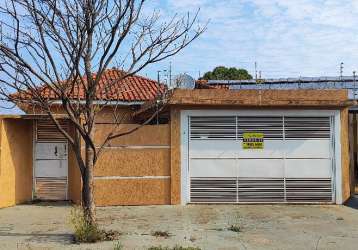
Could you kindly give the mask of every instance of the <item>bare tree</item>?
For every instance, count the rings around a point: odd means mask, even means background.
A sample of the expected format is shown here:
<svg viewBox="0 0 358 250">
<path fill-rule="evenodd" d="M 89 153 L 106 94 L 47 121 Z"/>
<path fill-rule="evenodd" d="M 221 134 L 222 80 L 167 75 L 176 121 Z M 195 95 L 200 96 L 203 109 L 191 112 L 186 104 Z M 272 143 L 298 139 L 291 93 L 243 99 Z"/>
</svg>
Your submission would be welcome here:
<svg viewBox="0 0 358 250">
<path fill-rule="evenodd" d="M 205 31 L 206 25 L 201 27 L 198 23 L 198 13 L 162 18 L 157 10 L 149 12 L 144 8 L 145 0 L 8 0 L 0 4 L 0 99 L 20 105 L 36 106 L 50 117 L 71 145 L 75 153 L 82 178 L 82 204 L 85 216 L 89 223 L 95 223 L 95 207 L 93 195 L 93 169 L 104 146 L 113 139 L 137 130 L 140 126 L 124 132 L 110 131 L 101 147 L 96 147 L 94 141 L 95 118 L 99 111 L 106 104 L 104 99 L 101 105 L 97 104 L 99 99 L 98 90 L 104 96 L 113 90 L 114 83 L 109 83 L 105 88 L 99 89 L 99 83 L 105 70 L 114 65 L 124 70 L 120 80 L 133 75 L 151 64 L 161 61 L 178 53 Z M 74 136 L 68 133 L 60 124 L 51 108 L 53 101 L 43 96 L 44 89 L 48 90 L 60 100 L 60 104 L 76 131 Z M 82 139 L 85 145 L 85 155 L 81 154 L 80 142 Z M 79 89 L 84 89 L 84 94 L 79 93 Z M 147 124 L 153 116 L 143 123 Z"/>
</svg>

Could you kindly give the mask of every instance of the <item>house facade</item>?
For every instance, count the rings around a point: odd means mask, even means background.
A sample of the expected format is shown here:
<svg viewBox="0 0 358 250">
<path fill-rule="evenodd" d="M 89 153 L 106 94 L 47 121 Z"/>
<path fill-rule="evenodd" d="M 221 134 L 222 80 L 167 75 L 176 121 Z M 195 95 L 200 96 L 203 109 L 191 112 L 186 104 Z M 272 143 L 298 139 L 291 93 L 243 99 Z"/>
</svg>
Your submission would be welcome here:
<svg viewBox="0 0 358 250">
<path fill-rule="evenodd" d="M 222 88 L 199 88 L 193 89 L 174 89 L 167 105 L 151 125 L 145 125 L 132 134 L 117 138 L 107 145 L 95 168 L 95 201 L 97 206 L 208 203 L 314 203 L 343 204 L 350 196 L 352 191 L 348 133 L 348 108 L 351 104 L 346 90 L 316 90 L 308 89 L 286 90 L 233 90 Z M 16 116 L 5 116 L 1 117 L 0 190 L 9 190 L 0 194 L 0 208 L 34 200 L 69 200 L 79 204 L 81 200 L 81 179 L 73 150 L 49 120 L 34 107 L 22 107 L 28 114 Z M 155 82 L 141 77 L 135 77 L 126 83 L 127 93 L 114 111 L 108 100 L 96 120 L 95 144 L 99 146 L 113 126 L 115 117 L 119 115 L 125 117 L 118 129 L 125 131 L 131 129 L 152 114 L 154 107 L 150 103 L 162 87 Z M 59 109 L 58 117 L 71 134 L 74 130 Z M 107 76 L 115 78 L 115 72 L 111 71 Z"/>
</svg>

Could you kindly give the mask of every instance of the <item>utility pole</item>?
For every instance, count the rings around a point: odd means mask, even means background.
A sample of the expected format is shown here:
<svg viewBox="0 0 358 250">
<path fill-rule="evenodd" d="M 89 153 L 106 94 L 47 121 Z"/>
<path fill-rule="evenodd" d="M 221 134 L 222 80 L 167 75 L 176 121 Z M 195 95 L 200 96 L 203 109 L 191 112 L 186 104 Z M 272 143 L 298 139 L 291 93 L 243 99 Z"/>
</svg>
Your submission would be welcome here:
<svg viewBox="0 0 358 250">
<path fill-rule="evenodd" d="M 164 69 L 163 72 L 164 79 L 161 81 L 164 81 L 166 84 L 168 81 L 169 75 L 168 74 L 168 70 L 166 69 Z"/>
<path fill-rule="evenodd" d="M 157 73 L 157 81 L 159 85 L 160 83 L 160 72 L 162 71 L 158 70 Z M 157 94 L 159 94 L 159 86 L 158 88 L 157 92 L 158 90 Z"/>
<path fill-rule="evenodd" d="M 343 70 L 344 66 L 343 68 L 344 63 L 342 61 L 340 64 L 340 80 L 344 79 L 343 78 Z"/>
<path fill-rule="evenodd" d="M 156 108 L 156 121 L 158 126 L 159 124 L 159 113 L 158 115 L 159 111 L 158 113 L 159 109 L 159 105 L 158 101 L 159 103 L 160 87 L 160 72 L 162 71 L 158 70 L 157 73 L 157 78 L 158 86 L 157 93 Z"/>
<path fill-rule="evenodd" d="M 356 98 L 356 71 L 353 71 L 353 79 L 354 89 L 354 93 L 353 96 L 355 100 Z"/>
<path fill-rule="evenodd" d="M 254 64 L 255 72 L 255 81 L 257 81 L 257 64 L 256 60 Z"/>
<path fill-rule="evenodd" d="M 169 65 L 169 86 L 172 87 L 172 64 L 170 60 Z"/>
</svg>

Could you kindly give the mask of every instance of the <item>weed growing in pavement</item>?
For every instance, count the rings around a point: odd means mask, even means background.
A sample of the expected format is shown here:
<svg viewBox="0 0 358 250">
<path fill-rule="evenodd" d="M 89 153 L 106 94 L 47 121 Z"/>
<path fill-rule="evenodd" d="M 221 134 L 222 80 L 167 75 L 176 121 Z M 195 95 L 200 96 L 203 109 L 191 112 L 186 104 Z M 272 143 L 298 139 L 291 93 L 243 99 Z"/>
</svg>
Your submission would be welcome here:
<svg viewBox="0 0 358 250">
<path fill-rule="evenodd" d="M 241 228 L 242 229 L 240 225 L 241 225 L 241 220 L 240 216 L 238 212 L 237 211 L 231 219 L 229 219 L 227 230 L 234 232 L 241 232 Z"/>
<path fill-rule="evenodd" d="M 161 237 L 168 238 L 170 237 L 170 235 L 168 231 L 161 231 L 159 230 L 154 232 L 150 235 L 157 237 Z"/>
<path fill-rule="evenodd" d="M 123 250 L 123 246 L 120 242 L 116 242 L 114 246 L 114 250 Z"/>
<path fill-rule="evenodd" d="M 240 226 L 236 225 L 230 225 L 228 228 L 228 230 L 235 232 L 237 232 L 237 233 L 241 231 L 241 230 Z"/>
<path fill-rule="evenodd" d="M 119 237 L 120 233 L 116 231 L 110 230 L 106 231 L 99 228 L 98 224 L 92 224 L 88 223 L 85 219 L 83 211 L 81 207 L 75 207 L 71 210 L 70 217 L 70 223 L 74 230 L 74 234 L 75 242 L 80 243 L 93 243 L 99 241 L 104 241 L 115 240 Z"/>
</svg>

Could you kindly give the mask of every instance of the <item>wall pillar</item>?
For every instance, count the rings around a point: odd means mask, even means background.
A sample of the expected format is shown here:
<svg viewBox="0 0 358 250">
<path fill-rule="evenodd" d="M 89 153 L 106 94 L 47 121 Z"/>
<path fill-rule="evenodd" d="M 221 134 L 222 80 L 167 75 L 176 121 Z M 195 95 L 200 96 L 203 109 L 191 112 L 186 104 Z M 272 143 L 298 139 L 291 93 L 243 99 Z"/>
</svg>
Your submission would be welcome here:
<svg viewBox="0 0 358 250">
<path fill-rule="evenodd" d="M 180 181 L 181 173 L 180 150 L 180 109 L 176 108 L 172 108 L 170 111 L 170 116 L 171 150 L 171 204 L 180 204 L 181 196 L 181 179 Z"/>
<path fill-rule="evenodd" d="M 343 108 L 340 113 L 341 121 L 341 162 L 342 184 L 342 201 L 343 203 L 349 199 L 351 194 L 350 187 L 350 166 L 349 133 L 349 119 L 348 108 Z"/>
</svg>

